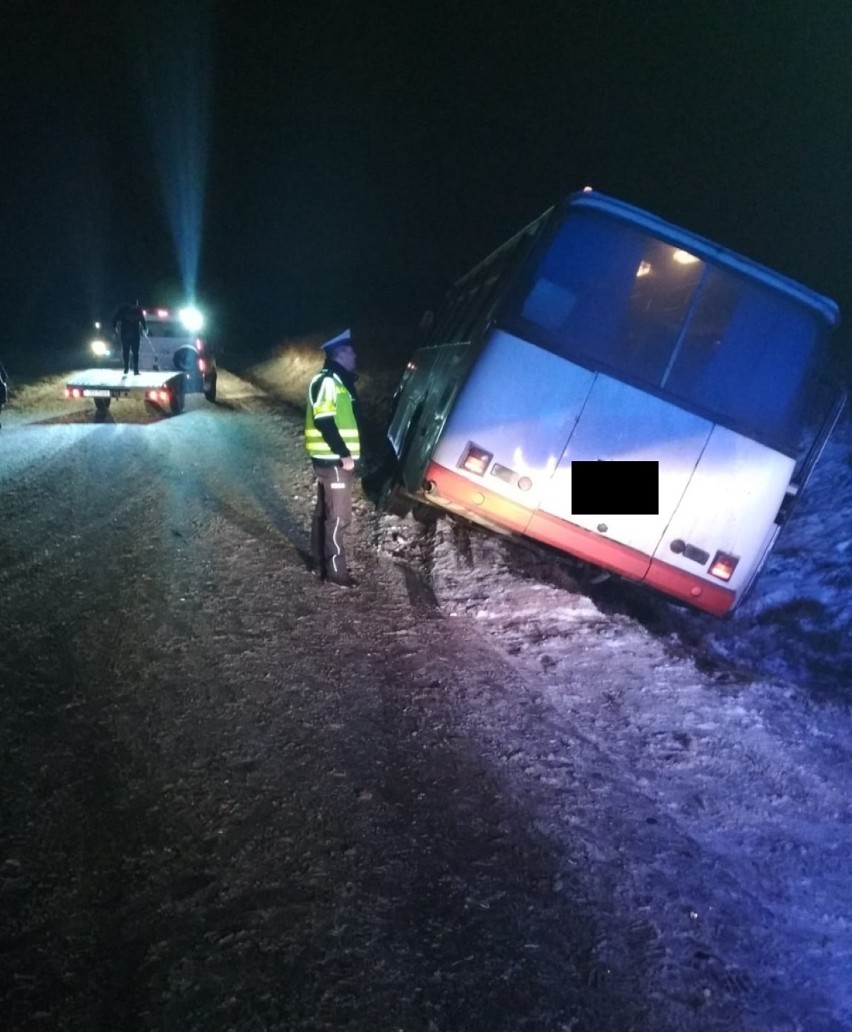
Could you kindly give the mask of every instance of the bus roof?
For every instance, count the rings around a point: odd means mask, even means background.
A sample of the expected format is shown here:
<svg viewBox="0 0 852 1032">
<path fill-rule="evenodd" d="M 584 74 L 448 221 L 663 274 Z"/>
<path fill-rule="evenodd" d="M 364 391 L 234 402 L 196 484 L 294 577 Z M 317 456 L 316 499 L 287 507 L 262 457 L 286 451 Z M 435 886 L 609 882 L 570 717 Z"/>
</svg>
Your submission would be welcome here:
<svg viewBox="0 0 852 1032">
<path fill-rule="evenodd" d="M 683 229 L 641 209 L 592 190 L 586 190 L 569 195 L 566 202 L 566 210 L 581 208 L 598 210 L 650 232 L 651 234 L 715 264 L 724 266 L 757 280 L 817 312 L 832 328 L 838 325 L 840 316 L 839 309 L 834 301 L 809 289 L 796 281 L 690 231 Z"/>
</svg>

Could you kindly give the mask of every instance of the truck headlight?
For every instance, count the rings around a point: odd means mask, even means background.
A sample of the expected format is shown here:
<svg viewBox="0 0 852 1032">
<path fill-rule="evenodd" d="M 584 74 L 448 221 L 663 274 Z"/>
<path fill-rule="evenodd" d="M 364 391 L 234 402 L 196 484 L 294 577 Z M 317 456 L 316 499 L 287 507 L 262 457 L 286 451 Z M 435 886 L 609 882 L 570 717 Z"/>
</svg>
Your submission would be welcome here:
<svg viewBox="0 0 852 1032">
<path fill-rule="evenodd" d="M 101 339 L 96 339 L 90 342 L 91 351 L 98 357 L 104 357 L 110 354 L 110 348 L 108 343 Z"/>
<path fill-rule="evenodd" d="M 193 306 L 187 306 L 179 310 L 179 318 L 183 324 L 190 333 L 196 333 L 201 329 L 204 324 L 203 316 L 199 310 Z"/>
</svg>

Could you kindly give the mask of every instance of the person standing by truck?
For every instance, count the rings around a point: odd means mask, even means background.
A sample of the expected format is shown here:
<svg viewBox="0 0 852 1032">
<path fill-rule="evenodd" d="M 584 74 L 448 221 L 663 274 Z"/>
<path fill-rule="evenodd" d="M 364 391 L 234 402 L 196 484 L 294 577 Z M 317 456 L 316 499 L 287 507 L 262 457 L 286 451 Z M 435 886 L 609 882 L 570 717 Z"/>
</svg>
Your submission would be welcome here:
<svg viewBox="0 0 852 1032">
<path fill-rule="evenodd" d="M 359 405 L 355 384 L 356 352 L 352 344 L 350 330 L 345 331 L 323 344 L 325 363 L 309 384 L 306 408 L 305 441 L 317 481 L 317 498 L 312 522 L 311 541 L 312 555 L 317 573 L 329 582 L 342 587 L 353 587 L 356 583 L 349 573 L 343 538 L 351 521 L 351 506 L 356 462 L 360 455 Z"/>
<path fill-rule="evenodd" d="M 142 331 L 147 335 L 148 329 L 143 311 L 137 299 L 134 304 L 124 304 L 117 311 L 113 319 L 113 331 L 118 334 L 121 342 L 124 368 L 124 374 L 128 375 L 131 355 L 133 362 L 133 371 L 135 375 L 139 375 L 139 350 Z"/>
</svg>

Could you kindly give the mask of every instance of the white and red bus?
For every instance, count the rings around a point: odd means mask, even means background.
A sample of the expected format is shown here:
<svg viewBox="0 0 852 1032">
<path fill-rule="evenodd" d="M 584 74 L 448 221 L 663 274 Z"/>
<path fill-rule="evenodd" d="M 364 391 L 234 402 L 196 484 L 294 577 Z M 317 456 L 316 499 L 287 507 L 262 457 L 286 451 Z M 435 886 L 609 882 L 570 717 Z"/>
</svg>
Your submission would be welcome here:
<svg viewBox="0 0 852 1032">
<path fill-rule="evenodd" d="M 544 213 L 456 283 L 447 294 L 427 341 L 413 354 L 397 391 L 388 436 L 396 457 L 395 490 L 498 530 L 527 536 L 721 617 L 734 609 L 752 584 L 843 408 L 842 395 L 814 430 L 811 393 L 839 314 L 835 302 L 745 257 L 623 202 L 586 189 Z"/>
</svg>

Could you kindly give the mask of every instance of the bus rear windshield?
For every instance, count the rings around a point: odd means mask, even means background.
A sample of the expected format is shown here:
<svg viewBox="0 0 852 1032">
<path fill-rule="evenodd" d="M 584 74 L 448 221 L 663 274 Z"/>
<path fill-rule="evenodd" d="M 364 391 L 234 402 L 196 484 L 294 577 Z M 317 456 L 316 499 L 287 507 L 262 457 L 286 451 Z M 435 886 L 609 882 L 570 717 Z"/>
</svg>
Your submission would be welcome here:
<svg viewBox="0 0 852 1032">
<path fill-rule="evenodd" d="M 540 258 L 508 317 L 508 325 L 520 335 L 564 357 L 643 385 L 715 420 L 785 450 L 795 451 L 806 415 L 803 399 L 821 337 L 818 317 L 786 295 L 739 272 L 713 264 L 600 212 L 573 212 Z"/>
</svg>

